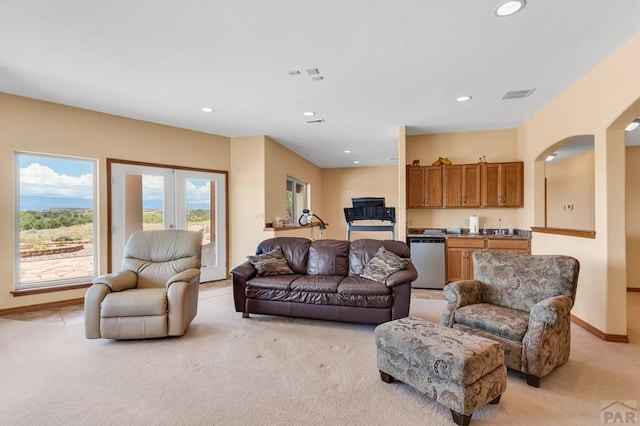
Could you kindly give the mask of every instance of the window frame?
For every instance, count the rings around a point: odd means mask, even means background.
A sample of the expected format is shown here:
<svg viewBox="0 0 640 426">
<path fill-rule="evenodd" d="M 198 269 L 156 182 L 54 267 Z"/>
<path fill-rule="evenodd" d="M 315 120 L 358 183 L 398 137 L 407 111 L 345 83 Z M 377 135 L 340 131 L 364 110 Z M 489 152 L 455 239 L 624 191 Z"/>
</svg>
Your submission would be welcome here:
<svg viewBox="0 0 640 426">
<path fill-rule="evenodd" d="M 304 209 L 309 209 L 309 183 L 288 175 L 286 178 L 286 193 L 290 192 L 289 189 L 289 185 L 292 184 L 294 189 L 292 192 L 292 201 L 291 210 L 289 210 L 288 199 L 287 195 L 285 195 L 286 205 L 285 204 L 286 216 L 290 216 L 289 224 L 298 225 L 298 219 Z M 299 197 L 296 189 L 299 184 L 303 189 L 302 193 Z M 300 198 L 302 199 L 303 203 L 302 207 L 298 209 Z"/>
<path fill-rule="evenodd" d="M 32 290 L 51 289 L 57 287 L 72 288 L 79 284 L 87 284 L 96 276 L 99 262 L 98 243 L 98 163 L 96 159 L 64 155 L 19 151 L 14 151 L 14 212 L 14 286 L 15 292 L 21 292 Z M 91 275 L 53 280 L 47 280 L 25 283 L 21 283 L 21 264 L 20 249 L 21 201 L 22 189 L 21 180 L 22 174 L 21 159 L 26 157 L 47 160 L 77 161 L 90 165 L 92 178 L 91 188 L 92 236 L 93 245 L 92 266 L 93 271 Z"/>
</svg>

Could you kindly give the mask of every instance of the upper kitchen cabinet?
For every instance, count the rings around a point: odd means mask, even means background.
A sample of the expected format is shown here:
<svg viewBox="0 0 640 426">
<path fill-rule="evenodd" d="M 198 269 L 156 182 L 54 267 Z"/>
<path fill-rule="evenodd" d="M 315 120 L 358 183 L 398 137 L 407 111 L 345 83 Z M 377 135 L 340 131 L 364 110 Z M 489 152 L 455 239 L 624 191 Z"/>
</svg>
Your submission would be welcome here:
<svg viewBox="0 0 640 426">
<path fill-rule="evenodd" d="M 479 207 L 481 204 L 481 171 L 480 164 L 464 164 L 460 165 L 443 165 L 443 203 L 444 207 Z"/>
<path fill-rule="evenodd" d="M 432 207 L 442 207 L 443 203 L 442 190 L 442 166 L 407 166 L 407 208 Z"/>
<path fill-rule="evenodd" d="M 482 207 L 523 207 L 523 162 L 508 162 L 506 163 L 488 163 L 482 164 Z"/>
</svg>

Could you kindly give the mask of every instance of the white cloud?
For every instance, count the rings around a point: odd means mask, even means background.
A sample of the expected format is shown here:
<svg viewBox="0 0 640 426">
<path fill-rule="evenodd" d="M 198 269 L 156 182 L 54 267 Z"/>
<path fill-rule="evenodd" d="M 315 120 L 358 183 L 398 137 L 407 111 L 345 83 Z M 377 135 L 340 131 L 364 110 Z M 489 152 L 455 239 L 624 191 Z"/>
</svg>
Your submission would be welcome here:
<svg viewBox="0 0 640 426">
<path fill-rule="evenodd" d="M 38 163 L 31 163 L 25 168 L 20 168 L 20 191 L 21 195 L 33 195 L 57 197 L 92 198 L 93 194 L 93 176 L 90 174 L 85 174 L 78 176 L 71 176 L 58 173 L 50 167 L 42 165 Z"/>
</svg>

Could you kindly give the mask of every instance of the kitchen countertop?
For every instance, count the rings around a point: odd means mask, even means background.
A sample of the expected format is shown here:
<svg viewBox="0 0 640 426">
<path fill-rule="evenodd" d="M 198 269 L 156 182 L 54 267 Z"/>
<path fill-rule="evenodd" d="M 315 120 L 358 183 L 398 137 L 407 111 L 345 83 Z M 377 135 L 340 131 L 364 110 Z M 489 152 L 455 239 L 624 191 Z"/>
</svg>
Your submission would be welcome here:
<svg viewBox="0 0 640 426">
<path fill-rule="evenodd" d="M 473 239 L 501 239 L 524 240 L 530 240 L 530 237 L 522 235 L 495 234 L 486 235 L 478 234 L 469 234 L 465 233 L 457 234 L 415 234 L 413 233 L 406 236 L 410 238 L 423 237 L 439 237 L 450 238 Z"/>
</svg>

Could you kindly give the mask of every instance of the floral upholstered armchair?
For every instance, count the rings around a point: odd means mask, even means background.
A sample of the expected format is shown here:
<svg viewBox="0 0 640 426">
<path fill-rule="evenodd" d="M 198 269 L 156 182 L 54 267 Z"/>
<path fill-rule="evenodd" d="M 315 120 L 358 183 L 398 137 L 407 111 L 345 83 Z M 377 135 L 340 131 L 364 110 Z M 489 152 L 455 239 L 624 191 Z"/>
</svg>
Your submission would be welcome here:
<svg viewBox="0 0 640 426">
<path fill-rule="evenodd" d="M 524 255 L 495 250 L 479 250 L 473 253 L 474 280 L 454 281 L 443 288 L 448 303 L 442 314 L 441 323 L 446 326 L 462 330 L 495 340 L 501 343 L 505 352 L 505 363 L 507 367 L 525 373 L 529 385 L 539 387 L 540 379 L 568 360 L 570 352 L 570 311 L 574 303 L 579 271 L 579 262 L 576 258 L 560 255 Z"/>
</svg>

